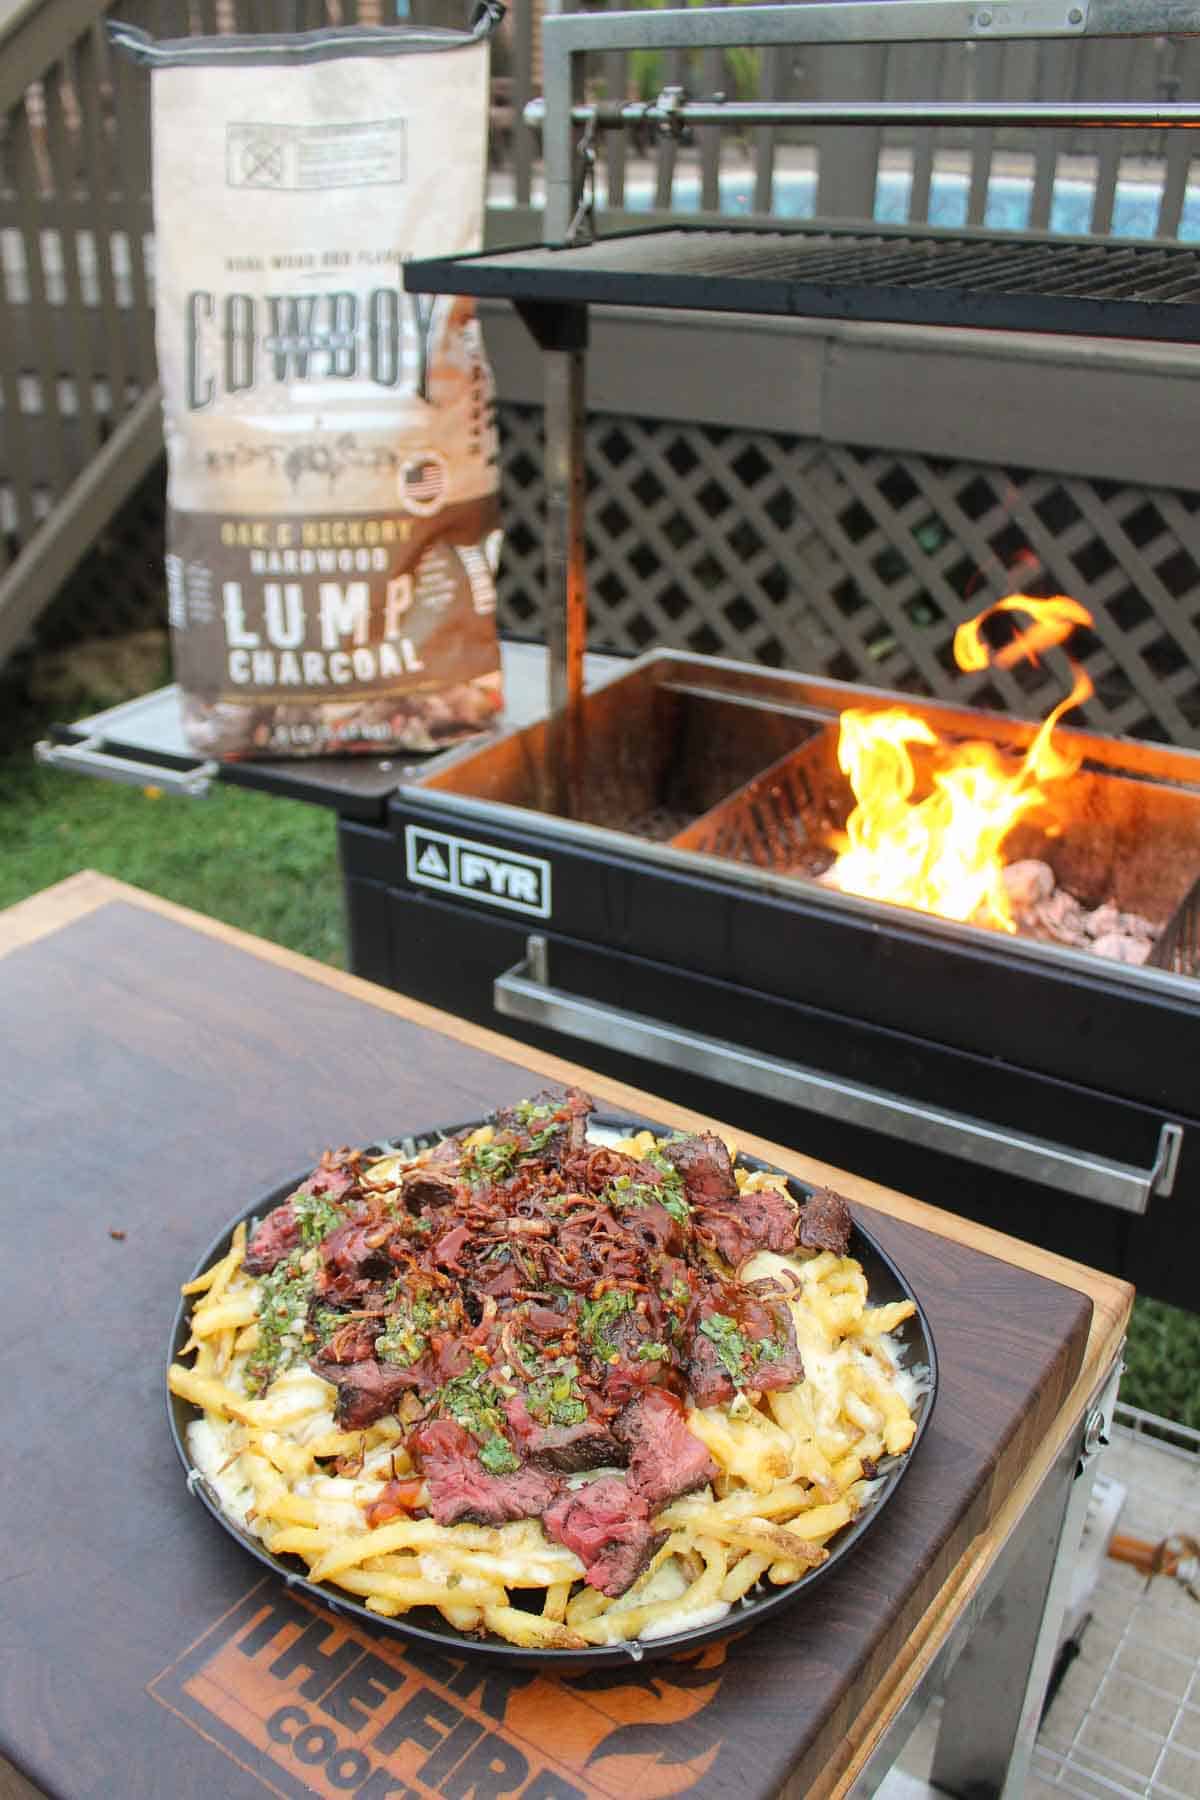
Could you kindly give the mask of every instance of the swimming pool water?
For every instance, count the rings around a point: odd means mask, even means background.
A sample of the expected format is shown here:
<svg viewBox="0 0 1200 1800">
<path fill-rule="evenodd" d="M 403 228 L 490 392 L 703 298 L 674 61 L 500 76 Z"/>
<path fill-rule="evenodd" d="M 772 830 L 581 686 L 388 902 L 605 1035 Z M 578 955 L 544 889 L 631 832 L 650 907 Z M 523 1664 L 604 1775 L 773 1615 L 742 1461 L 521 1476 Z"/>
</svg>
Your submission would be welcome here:
<svg viewBox="0 0 1200 1800">
<path fill-rule="evenodd" d="M 1149 239 L 1155 235 L 1161 192 L 1153 183 L 1118 182 L 1114 196 L 1112 236 Z M 992 229 L 1020 230 L 1028 227 L 1033 183 L 1018 177 L 1002 176 L 990 180 L 985 222 Z M 1088 235 L 1093 191 L 1088 182 L 1074 178 L 1055 181 L 1049 227 L 1055 234 Z M 929 224 L 957 228 L 966 223 L 969 183 L 965 174 L 938 172 L 931 182 Z M 809 218 L 815 214 L 816 178 L 811 172 L 776 172 L 773 187 L 773 212 L 780 217 Z M 902 171 L 883 171 L 877 181 L 874 216 L 881 223 L 907 224 L 911 177 Z M 720 179 L 721 212 L 731 214 L 753 212 L 754 178 L 743 171 L 723 172 Z M 1179 238 L 1200 241 L 1200 188 L 1188 187 L 1181 216 Z M 697 178 L 685 176 L 675 181 L 673 210 L 694 212 L 700 204 L 700 184 Z M 650 184 L 629 183 L 623 204 L 631 210 L 651 210 L 654 197 Z"/>
</svg>

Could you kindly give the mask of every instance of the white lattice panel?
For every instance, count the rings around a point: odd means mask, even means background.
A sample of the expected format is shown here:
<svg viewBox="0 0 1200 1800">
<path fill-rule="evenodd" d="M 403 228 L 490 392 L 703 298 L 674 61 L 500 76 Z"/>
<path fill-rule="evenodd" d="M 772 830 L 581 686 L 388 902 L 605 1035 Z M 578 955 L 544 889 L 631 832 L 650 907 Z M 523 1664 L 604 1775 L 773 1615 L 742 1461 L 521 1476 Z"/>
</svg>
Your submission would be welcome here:
<svg viewBox="0 0 1200 1800">
<path fill-rule="evenodd" d="M 963 620 L 1009 592 L 1069 593 L 1092 608 L 1096 626 L 1071 644 L 1097 688 L 1081 719 L 1095 730 L 1200 745 L 1200 495 L 1067 478 L 1028 470 L 934 460 L 716 427 L 595 416 L 587 431 L 589 600 L 592 645 L 636 651 L 655 644 L 789 667 L 1041 717 L 1070 685 L 1060 652 L 1038 665 L 963 677 L 952 662 L 953 632 Z M 541 415 L 537 408 L 501 407 L 506 548 L 501 581 L 501 620 L 509 630 L 540 633 L 543 596 Z"/>
</svg>

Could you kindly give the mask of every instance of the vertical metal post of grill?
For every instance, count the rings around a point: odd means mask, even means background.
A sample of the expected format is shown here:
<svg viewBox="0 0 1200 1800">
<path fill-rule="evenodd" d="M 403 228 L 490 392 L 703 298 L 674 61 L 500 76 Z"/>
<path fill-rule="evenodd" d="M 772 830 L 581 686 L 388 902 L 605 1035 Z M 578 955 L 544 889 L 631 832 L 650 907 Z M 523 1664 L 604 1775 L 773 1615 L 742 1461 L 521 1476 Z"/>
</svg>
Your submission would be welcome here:
<svg viewBox="0 0 1200 1800">
<path fill-rule="evenodd" d="M 1072 122 L 1119 128 L 1138 123 L 1195 123 L 1195 110 L 1166 104 L 1153 108 L 967 104 L 953 109 L 839 101 L 818 106 L 784 102 L 726 106 L 712 100 L 697 105 L 673 94 L 650 107 L 586 106 L 581 102 L 584 55 L 641 49 L 717 51 L 736 46 L 843 45 L 859 52 L 888 44 L 980 43 L 995 40 L 1074 39 L 1200 33 L 1200 0 L 998 0 L 988 8 L 958 0 L 810 0 L 810 4 L 568 15 L 552 0 L 543 31 L 544 103 L 532 103 L 528 117 L 543 130 L 546 199 L 544 233 L 548 246 L 568 248 L 587 209 L 588 162 L 578 157 L 577 127 L 585 124 L 589 134 L 634 122 L 675 130 L 687 125 L 815 123 L 871 129 L 903 119 L 931 123 L 950 110 L 959 124 L 1061 125 Z M 551 740 L 565 759 L 548 778 L 564 811 L 583 758 L 582 673 L 586 612 L 582 469 L 562 462 L 564 452 L 583 460 L 582 344 L 586 337 L 586 302 L 538 304 L 535 332 L 542 346 L 569 339 L 572 348 L 548 350 L 545 408 L 550 514 L 547 538 L 548 688 Z M 549 316 L 560 309 L 573 317 L 561 332 Z"/>
</svg>

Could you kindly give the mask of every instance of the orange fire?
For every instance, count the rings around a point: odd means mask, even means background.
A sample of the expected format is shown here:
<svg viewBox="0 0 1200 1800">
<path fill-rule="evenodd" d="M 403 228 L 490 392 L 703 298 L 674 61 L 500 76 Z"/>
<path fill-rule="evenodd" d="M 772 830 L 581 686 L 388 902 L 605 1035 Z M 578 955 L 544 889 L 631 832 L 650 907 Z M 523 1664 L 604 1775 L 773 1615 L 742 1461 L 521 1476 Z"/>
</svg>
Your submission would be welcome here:
<svg viewBox="0 0 1200 1800">
<path fill-rule="evenodd" d="M 1053 743 L 1054 729 L 1064 713 L 1085 701 L 1094 690 L 1086 673 L 1073 663 L 1073 690 L 1051 712 L 1017 765 L 986 741 L 946 747 L 928 723 L 900 706 L 876 712 L 854 709 L 842 713 L 838 759 L 858 802 L 836 844 L 840 853 L 827 878 L 842 891 L 891 901 L 947 917 L 1017 931 L 1003 878 L 1002 845 L 1015 826 L 1045 800 L 1047 786 L 1074 774 L 1080 760 Z M 965 671 L 1008 666 L 1063 642 L 1077 624 L 1092 624 L 1090 613 L 1065 595 L 1043 600 L 1012 594 L 958 628 L 954 642 L 955 659 Z M 1034 622 L 993 657 L 982 640 L 981 626 L 993 613 L 1025 612 Z M 931 753 L 930 792 L 914 800 L 919 774 L 909 746 L 922 746 Z"/>
</svg>

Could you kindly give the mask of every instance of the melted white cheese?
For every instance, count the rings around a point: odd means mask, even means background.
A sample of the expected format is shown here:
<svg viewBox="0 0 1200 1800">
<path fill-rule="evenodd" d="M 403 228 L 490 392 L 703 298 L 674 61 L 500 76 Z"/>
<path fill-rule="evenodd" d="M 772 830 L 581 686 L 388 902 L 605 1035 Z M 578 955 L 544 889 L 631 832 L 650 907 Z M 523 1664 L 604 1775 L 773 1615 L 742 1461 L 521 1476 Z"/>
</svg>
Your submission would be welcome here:
<svg viewBox="0 0 1200 1800">
<path fill-rule="evenodd" d="M 661 1617 L 645 1627 L 638 1635 L 640 1641 L 647 1641 L 668 1636 L 677 1632 L 694 1630 L 723 1618 L 730 1612 L 730 1602 L 715 1601 L 707 1606 L 691 1610 L 685 1610 Z"/>
<path fill-rule="evenodd" d="M 235 1426 L 230 1421 L 221 1421 L 207 1416 L 191 1421 L 186 1430 L 187 1447 L 192 1461 L 217 1496 L 222 1509 L 244 1529 L 254 1529 L 246 1515 L 255 1499 L 253 1487 L 241 1471 L 240 1456 L 232 1441 Z"/>
</svg>

